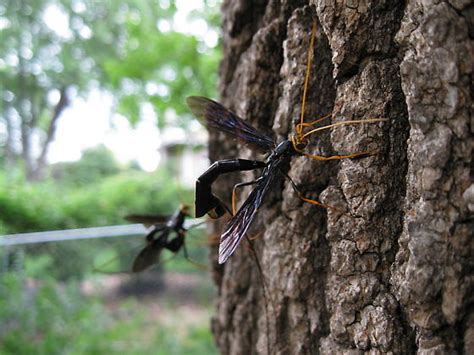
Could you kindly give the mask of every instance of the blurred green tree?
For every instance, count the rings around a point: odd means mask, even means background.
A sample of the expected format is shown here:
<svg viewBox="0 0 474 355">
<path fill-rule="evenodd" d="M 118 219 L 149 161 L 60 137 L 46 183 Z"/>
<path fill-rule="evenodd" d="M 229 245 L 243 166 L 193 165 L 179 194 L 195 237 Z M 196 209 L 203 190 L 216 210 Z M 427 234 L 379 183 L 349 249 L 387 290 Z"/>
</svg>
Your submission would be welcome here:
<svg viewBox="0 0 474 355">
<path fill-rule="evenodd" d="M 59 180 L 62 184 L 76 186 L 81 186 L 97 182 L 103 178 L 117 174 L 121 171 L 121 169 L 112 152 L 105 145 L 99 145 L 99 146 L 87 149 L 83 153 L 81 159 L 75 162 L 65 162 L 53 164 L 51 167 L 51 172 L 52 176 L 55 180 Z"/>
<path fill-rule="evenodd" d="M 9 169 L 22 165 L 29 180 L 41 179 L 44 175 L 49 145 L 53 141 L 58 121 L 76 93 L 85 96 L 92 87 L 111 91 L 117 99 L 117 108 L 133 123 L 138 122 L 143 105 L 150 102 L 157 113 L 160 126 L 175 120 L 176 116 L 185 112 L 183 101 L 185 95 L 198 92 L 210 96 L 215 95 L 216 71 L 219 55 L 216 40 L 208 41 L 177 31 L 174 18 L 177 10 L 174 1 L 151 2 L 143 0 L 106 1 L 88 0 L 39 0 L 28 2 L 8 0 L 0 4 L 0 122 L 4 127 L 4 132 L 0 139 L 0 147 L 4 154 L 4 165 Z M 191 21 L 203 21 L 200 26 L 212 30 L 208 33 L 217 34 L 215 28 L 217 8 L 215 4 L 205 12 L 193 11 Z"/>
</svg>

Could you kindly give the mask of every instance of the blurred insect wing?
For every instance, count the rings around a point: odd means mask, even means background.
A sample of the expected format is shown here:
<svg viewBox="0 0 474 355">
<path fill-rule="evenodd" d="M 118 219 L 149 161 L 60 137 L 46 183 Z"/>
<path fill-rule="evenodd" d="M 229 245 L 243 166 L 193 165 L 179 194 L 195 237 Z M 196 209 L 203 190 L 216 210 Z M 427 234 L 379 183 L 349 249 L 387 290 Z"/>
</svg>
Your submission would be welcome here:
<svg viewBox="0 0 474 355">
<path fill-rule="evenodd" d="M 159 262 L 160 255 L 161 253 L 162 247 L 157 247 L 152 244 L 148 244 L 144 249 L 143 248 L 134 260 L 132 267 L 132 272 L 137 273 L 145 270 L 149 268 L 155 264 Z"/>
</svg>

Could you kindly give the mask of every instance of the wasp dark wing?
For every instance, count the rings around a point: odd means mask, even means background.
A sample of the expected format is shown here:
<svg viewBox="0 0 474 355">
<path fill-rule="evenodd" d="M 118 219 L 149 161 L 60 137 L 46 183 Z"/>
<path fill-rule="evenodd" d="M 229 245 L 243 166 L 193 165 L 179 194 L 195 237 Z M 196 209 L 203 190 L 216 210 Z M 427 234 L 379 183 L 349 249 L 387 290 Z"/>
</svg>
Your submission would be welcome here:
<svg viewBox="0 0 474 355">
<path fill-rule="evenodd" d="M 219 130 L 232 136 L 249 145 L 265 151 L 269 151 L 275 147 L 274 141 L 269 137 L 261 133 L 242 119 L 219 103 L 208 98 L 196 96 L 191 96 L 186 99 L 187 104 L 195 116 L 207 127 Z"/>
<path fill-rule="evenodd" d="M 218 260 L 219 264 L 223 264 L 234 252 L 242 239 L 248 230 L 253 220 L 258 209 L 261 205 L 264 197 L 275 177 L 276 170 L 270 165 L 264 172 L 258 184 L 236 214 L 227 224 L 224 233 L 221 235 L 219 247 L 219 256 Z"/>
<path fill-rule="evenodd" d="M 154 264 L 158 263 L 161 252 L 163 248 L 161 246 L 157 246 L 152 244 L 148 244 L 144 249 L 142 249 L 135 259 L 132 266 L 132 272 L 137 273 L 145 270 L 149 268 Z"/>
</svg>

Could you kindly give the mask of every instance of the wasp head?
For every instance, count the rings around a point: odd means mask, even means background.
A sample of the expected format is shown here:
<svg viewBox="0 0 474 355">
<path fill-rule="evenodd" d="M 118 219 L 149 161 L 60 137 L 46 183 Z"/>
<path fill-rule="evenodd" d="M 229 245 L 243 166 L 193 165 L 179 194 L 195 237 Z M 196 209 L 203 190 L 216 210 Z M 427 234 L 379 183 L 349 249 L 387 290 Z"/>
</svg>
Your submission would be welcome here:
<svg viewBox="0 0 474 355">
<path fill-rule="evenodd" d="M 299 153 L 301 153 L 308 145 L 309 141 L 301 135 L 296 134 L 292 136 L 291 137 L 291 141 L 293 145 L 294 150 Z"/>
</svg>

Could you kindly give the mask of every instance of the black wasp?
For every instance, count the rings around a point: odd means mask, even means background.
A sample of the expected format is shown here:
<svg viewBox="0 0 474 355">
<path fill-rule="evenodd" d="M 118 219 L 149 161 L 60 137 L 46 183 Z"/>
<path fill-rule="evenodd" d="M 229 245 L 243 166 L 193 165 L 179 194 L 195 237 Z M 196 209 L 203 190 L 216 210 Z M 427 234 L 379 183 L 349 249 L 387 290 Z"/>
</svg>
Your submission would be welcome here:
<svg viewBox="0 0 474 355">
<path fill-rule="evenodd" d="M 269 137 L 259 132 L 232 112 L 213 100 L 203 97 L 187 97 L 187 103 L 195 116 L 206 122 L 206 126 L 214 128 L 224 132 L 268 153 L 265 161 L 238 159 L 232 159 L 217 161 L 204 173 L 196 181 L 195 201 L 196 217 L 200 217 L 207 213 L 213 218 L 219 217 L 229 210 L 219 198 L 212 193 L 212 183 L 222 174 L 239 171 L 253 170 L 263 168 L 262 174 L 257 180 L 238 184 L 234 187 L 233 196 L 235 196 L 235 190 L 240 187 L 253 184 L 257 185 L 241 207 L 228 223 L 220 239 L 219 254 L 219 263 L 224 263 L 233 253 L 250 226 L 257 210 L 260 206 L 266 193 L 270 187 L 281 167 L 290 157 L 300 153 L 295 148 L 291 140 L 285 140 L 278 145 Z M 304 150 L 304 144 L 298 147 Z"/>
<path fill-rule="evenodd" d="M 185 219 L 189 216 L 189 207 L 183 204 L 172 216 L 150 215 L 131 215 L 124 217 L 129 221 L 146 225 L 150 225 L 151 229 L 145 237 L 146 245 L 135 258 L 132 267 L 132 272 L 140 272 L 145 270 L 159 262 L 160 254 L 164 248 L 176 254 L 182 249 L 186 259 L 190 260 L 187 251 L 185 243 L 185 238 L 187 230 L 184 226 Z M 171 237 L 172 233 L 175 236 Z"/>
</svg>

